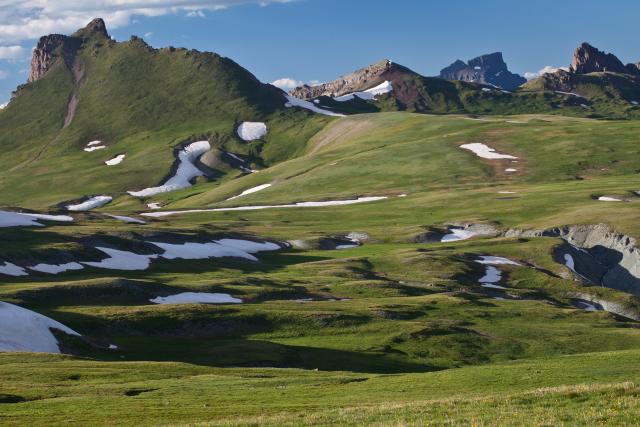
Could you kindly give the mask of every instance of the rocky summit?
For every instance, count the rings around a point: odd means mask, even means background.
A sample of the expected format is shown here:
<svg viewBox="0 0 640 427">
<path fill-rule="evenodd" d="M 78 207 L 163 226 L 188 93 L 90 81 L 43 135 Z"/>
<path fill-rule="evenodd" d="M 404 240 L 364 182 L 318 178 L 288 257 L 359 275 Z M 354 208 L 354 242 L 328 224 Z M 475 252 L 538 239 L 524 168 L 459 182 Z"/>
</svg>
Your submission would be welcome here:
<svg viewBox="0 0 640 427">
<path fill-rule="evenodd" d="M 585 74 L 597 72 L 632 73 L 638 73 L 638 68 L 637 64 L 629 64 L 625 66 L 614 54 L 602 52 L 588 43 L 584 42 L 575 50 L 570 67 L 570 71 L 577 74 Z"/>
<path fill-rule="evenodd" d="M 458 80 L 477 83 L 489 84 L 509 90 L 514 90 L 521 85 L 526 82 L 525 78 L 517 74 L 511 73 L 503 59 L 501 51 L 489 54 L 483 55 L 470 60 L 466 63 L 459 59 L 449 66 L 441 70 L 439 76 L 448 80 Z"/>
</svg>

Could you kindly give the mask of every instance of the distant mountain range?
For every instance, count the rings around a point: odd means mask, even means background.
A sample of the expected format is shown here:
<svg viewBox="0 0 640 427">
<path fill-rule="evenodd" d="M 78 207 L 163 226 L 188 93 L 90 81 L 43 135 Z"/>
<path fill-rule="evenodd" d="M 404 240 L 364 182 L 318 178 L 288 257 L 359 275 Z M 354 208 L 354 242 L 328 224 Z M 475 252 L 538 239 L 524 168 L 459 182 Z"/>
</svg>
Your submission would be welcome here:
<svg viewBox="0 0 640 427">
<path fill-rule="evenodd" d="M 525 78 L 517 74 L 512 73 L 508 70 L 507 65 L 504 61 L 501 52 L 497 52 L 489 54 L 483 55 L 470 60 L 466 63 L 460 60 L 455 61 L 454 63 L 440 71 L 439 77 L 450 80 L 458 80 L 492 85 L 509 90 L 514 90 L 526 82 Z"/>
</svg>

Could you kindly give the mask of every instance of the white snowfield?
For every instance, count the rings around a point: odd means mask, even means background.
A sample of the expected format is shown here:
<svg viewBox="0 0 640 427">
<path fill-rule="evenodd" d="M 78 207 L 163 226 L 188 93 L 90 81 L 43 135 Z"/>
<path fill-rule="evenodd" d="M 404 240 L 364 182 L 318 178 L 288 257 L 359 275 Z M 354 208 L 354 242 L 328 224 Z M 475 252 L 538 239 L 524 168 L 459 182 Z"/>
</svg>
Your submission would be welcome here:
<svg viewBox="0 0 640 427">
<path fill-rule="evenodd" d="M 640 105 L 640 103 L 637 101 L 634 100 L 630 102 L 634 105 Z"/>
<path fill-rule="evenodd" d="M 0 343 L 0 351 L 5 352 L 35 352 L 60 353 L 60 349 L 57 341 L 51 330 L 55 329 L 70 335 L 80 336 L 80 334 L 66 326 L 50 318 L 37 313 L 9 303 L 0 302 Z"/>
<path fill-rule="evenodd" d="M 506 171 L 504 172 L 515 172 L 518 170 L 514 168 L 508 168 L 504 170 Z"/>
<path fill-rule="evenodd" d="M 313 207 L 338 206 L 369 202 L 387 199 L 387 196 L 371 196 L 369 197 L 360 197 L 356 199 L 315 202 L 301 202 L 293 204 L 277 205 L 240 206 L 240 207 L 221 208 L 188 210 L 178 211 L 173 211 L 153 212 L 141 213 L 142 216 L 158 218 L 172 215 L 194 213 L 213 212 L 236 211 L 245 211 L 280 208 Z"/>
<path fill-rule="evenodd" d="M 350 93 L 332 98 L 336 101 L 341 102 L 349 101 L 357 97 L 364 100 L 375 100 L 377 95 L 385 94 L 394 90 L 390 81 L 384 81 L 384 82 L 372 88 L 363 91 Z"/>
<path fill-rule="evenodd" d="M 76 262 L 69 262 L 71 263 L 59 264 L 60 265 L 52 264 L 47 264 L 41 263 L 34 266 L 28 267 L 31 271 L 32 270 L 45 273 L 56 274 L 72 270 L 80 270 L 84 268 L 82 265 Z"/>
<path fill-rule="evenodd" d="M 199 157 L 211 149 L 210 142 L 205 140 L 191 143 L 178 152 L 179 165 L 174 176 L 169 179 L 162 185 L 148 188 L 138 191 L 128 191 L 129 194 L 136 197 L 150 197 L 159 194 L 190 187 L 192 179 L 205 175 L 195 164 Z"/>
<path fill-rule="evenodd" d="M 601 196 L 597 198 L 599 201 L 612 202 L 621 202 L 622 200 L 617 198 L 606 196 Z"/>
<path fill-rule="evenodd" d="M 261 138 L 267 134 L 267 127 L 265 123 L 261 122 L 242 122 L 237 129 L 237 133 L 240 138 L 246 141 L 251 141 L 256 140 Z"/>
<path fill-rule="evenodd" d="M 327 110 L 319 108 L 311 102 L 296 98 L 290 95 L 285 95 L 287 101 L 284 106 L 288 108 L 293 107 L 297 107 L 309 110 L 316 113 L 331 116 L 340 117 L 344 117 L 344 114 L 337 113 Z"/>
<path fill-rule="evenodd" d="M 482 158 L 495 160 L 496 159 L 517 159 L 518 157 L 506 154 L 502 154 L 497 152 L 492 148 L 482 143 L 468 143 L 460 145 L 460 149 L 461 148 L 472 151 L 473 153 Z"/>
<path fill-rule="evenodd" d="M 267 188 L 271 186 L 273 184 L 268 183 L 266 184 L 262 184 L 248 189 L 235 196 L 229 198 L 226 200 L 231 200 L 250 194 L 260 191 Z"/>
<path fill-rule="evenodd" d="M 83 202 L 78 204 L 68 205 L 65 207 L 70 211 L 88 211 L 103 206 L 112 201 L 112 197 L 108 196 L 101 195 L 99 196 L 94 196 Z"/>
<path fill-rule="evenodd" d="M 3 264 L 0 264 L 0 274 L 2 274 L 16 277 L 21 276 L 27 276 L 28 274 L 25 269 L 14 264 L 7 262 L 3 262 Z M 0 321 L 0 325 L 2 324 Z"/>
<path fill-rule="evenodd" d="M 237 239 L 223 239 L 205 243 L 199 243 L 189 242 L 181 244 L 175 244 L 160 242 L 149 242 L 165 251 L 161 256 L 166 259 L 200 259 L 230 257 L 242 258 L 254 261 L 259 260 L 251 254 L 259 252 L 276 250 L 281 249 L 279 245 L 269 242 L 259 242 Z"/>
<path fill-rule="evenodd" d="M 125 159 L 126 155 L 124 154 L 119 154 L 113 158 L 108 160 L 104 162 L 107 166 L 112 166 L 120 164 Z"/>
<path fill-rule="evenodd" d="M 97 262 L 82 262 L 82 264 L 97 268 L 105 269 L 133 271 L 134 270 L 145 270 L 149 267 L 151 259 L 157 258 L 157 255 L 140 255 L 132 252 L 103 247 L 95 247 L 109 256 L 109 257 Z"/>
<path fill-rule="evenodd" d="M 108 216 L 115 219 L 128 223 L 142 224 L 146 224 L 146 222 L 142 220 L 135 218 L 127 216 L 116 215 L 110 214 L 105 214 Z"/>
<path fill-rule="evenodd" d="M 489 88 L 482 88 L 482 91 L 485 92 L 490 92 L 493 90 Z"/>
<path fill-rule="evenodd" d="M 478 233 L 462 228 L 450 228 L 450 233 L 443 236 L 440 241 L 443 242 L 450 242 L 470 239 Z"/>
<path fill-rule="evenodd" d="M 62 215 L 51 215 L 41 214 L 21 213 L 5 211 L 0 211 L 0 228 L 5 227 L 28 226 L 43 226 L 37 219 L 60 222 L 72 222 L 73 220 L 72 216 Z"/>
<path fill-rule="evenodd" d="M 241 299 L 232 297 L 231 295 L 223 293 L 214 293 L 192 292 L 186 292 L 164 297 L 157 297 L 149 300 L 156 304 L 196 304 L 200 303 L 211 304 L 242 303 Z"/>
</svg>

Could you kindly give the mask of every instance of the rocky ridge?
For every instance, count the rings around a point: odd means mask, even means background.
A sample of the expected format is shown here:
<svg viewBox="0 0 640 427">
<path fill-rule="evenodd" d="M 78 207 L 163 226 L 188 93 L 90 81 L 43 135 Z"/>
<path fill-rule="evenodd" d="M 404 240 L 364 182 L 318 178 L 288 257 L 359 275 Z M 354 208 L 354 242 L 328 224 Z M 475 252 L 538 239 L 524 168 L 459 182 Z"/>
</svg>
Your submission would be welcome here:
<svg viewBox="0 0 640 427">
<path fill-rule="evenodd" d="M 323 96 L 335 97 L 349 93 L 368 89 L 384 81 L 384 74 L 395 68 L 394 63 L 387 59 L 381 61 L 336 79 L 330 82 L 315 86 L 304 85 L 291 90 L 289 94 L 301 99 L 311 99 Z"/>
</svg>

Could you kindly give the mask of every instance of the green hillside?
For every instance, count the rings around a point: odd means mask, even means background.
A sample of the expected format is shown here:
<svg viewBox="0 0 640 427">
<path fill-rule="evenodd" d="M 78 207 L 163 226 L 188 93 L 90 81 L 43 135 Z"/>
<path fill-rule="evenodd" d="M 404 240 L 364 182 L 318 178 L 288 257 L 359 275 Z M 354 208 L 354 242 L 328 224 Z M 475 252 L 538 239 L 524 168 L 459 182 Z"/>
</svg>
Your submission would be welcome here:
<svg viewBox="0 0 640 427">
<path fill-rule="evenodd" d="M 478 85 L 404 74 L 394 87 L 417 102 L 400 104 L 393 94 L 341 103 L 324 96 L 302 108 L 289 107 L 284 92 L 263 83 L 227 57 L 181 49 L 153 49 L 137 38 L 122 43 L 108 39 L 95 21 L 70 39 L 78 47 L 71 67 L 62 47 L 45 74 L 22 87 L 0 118 L 0 323 L 0 422 L 4 425 L 473 425 L 632 425 L 639 415 L 637 358 L 640 354 L 640 274 L 637 248 L 640 175 L 637 109 L 619 101 L 628 93 L 597 92 L 586 102 L 532 82 L 514 94 Z M 208 140 L 212 148 L 191 164 L 202 173 L 189 187 L 141 198 L 126 192 L 156 186 L 178 172 L 177 151 L 187 143 Z M 34 322 L 63 354 L 19 352 Z M 83 211 L 67 211 L 67 202 L 98 194 L 114 197 L 107 205 Z M 45 320 L 16 322 L 10 304 L 50 318 L 78 334 L 48 326 Z M 237 126 L 244 122 L 264 122 L 268 133 L 250 141 L 240 138 Z M 309 107 L 350 113 L 342 118 L 313 113 Z M 104 161 L 126 153 L 123 163 L 108 167 Z M 96 139 L 105 149 L 84 151 Z M 65 217 L 28 216 L 51 212 Z"/>
</svg>

